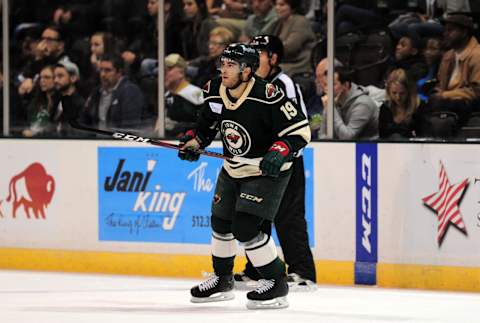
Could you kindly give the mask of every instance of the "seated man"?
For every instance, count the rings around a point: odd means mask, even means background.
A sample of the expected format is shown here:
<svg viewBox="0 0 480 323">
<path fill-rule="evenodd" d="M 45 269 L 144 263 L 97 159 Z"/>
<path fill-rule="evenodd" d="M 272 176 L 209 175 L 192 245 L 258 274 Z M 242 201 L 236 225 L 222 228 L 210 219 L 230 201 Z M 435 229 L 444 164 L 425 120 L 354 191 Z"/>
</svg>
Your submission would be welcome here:
<svg viewBox="0 0 480 323">
<path fill-rule="evenodd" d="M 471 18 L 464 15 L 456 14 L 450 14 L 445 19 L 444 46 L 449 49 L 443 56 L 438 73 L 438 79 L 439 83 L 434 94 L 430 98 L 428 105 L 429 111 L 442 111 L 454 112 L 458 117 L 458 122 L 455 130 L 464 124 L 468 119 L 475 103 L 480 99 L 480 46 L 477 40 L 473 35 L 474 26 Z"/>
<path fill-rule="evenodd" d="M 347 140 L 362 139 L 369 140 L 378 138 L 378 128 L 379 108 L 370 96 L 368 91 L 362 87 L 357 85 L 351 81 L 351 72 L 344 68 L 340 67 L 335 69 L 334 90 L 334 101 L 333 118 L 334 138 L 338 139 Z M 326 133 L 326 128 L 327 114 L 330 113 L 327 102 L 329 93 L 327 93 L 322 98 L 324 109 L 324 115 L 321 128 L 321 137 L 325 137 Z"/>
<path fill-rule="evenodd" d="M 138 86 L 127 78 L 124 73 L 124 63 L 122 58 L 118 55 L 106 55 L 102 57 L 99 65 L 99 69 L 101 85 L 93 90 L 86 103 L 84 110 L 80 115 L 81 122 L 87 125 L 91 125 L 103 128 L 138 128 L 140 124 L 142 114 L 145 104 L 145 99 L 143 94 Z"/>
<path fill-rule="evenodd" d="M 202 89 L 189 83 L 185 77 L 186 61 L 178 54 L 170 54 L 165 59 L 165 104 L 166 112 L 165 127 L 166 135 L 169 137 L 183 136 L 185 131 L 194 127 L 201 107 L 203 103 L 203 93 Z"/>
</svg>

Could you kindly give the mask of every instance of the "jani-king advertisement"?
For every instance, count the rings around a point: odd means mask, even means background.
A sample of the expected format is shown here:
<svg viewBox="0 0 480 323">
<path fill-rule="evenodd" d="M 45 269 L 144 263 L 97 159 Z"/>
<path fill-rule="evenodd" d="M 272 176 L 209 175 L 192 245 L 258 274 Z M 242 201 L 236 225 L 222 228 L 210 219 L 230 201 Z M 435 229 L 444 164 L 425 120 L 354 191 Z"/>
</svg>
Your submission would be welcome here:
<svg viewBox="0 0 480 323">
<path fill-rule="evenodd" d="M 202 156 L 198 162 L 190 162 L 179 160 L 175 151 L 155 148 L 98 147 L 99 225 L 99 240 L 108 241 L 120 241 L 209 244 L 211 239 L 210 210 L 217 177 L 221 169 L 223 160 Z M 314 241 L 313 226 L 313 149 L 306 149 L 304 153 L 306 180 L 306 216 L 311 247 Z"/>
</svg>

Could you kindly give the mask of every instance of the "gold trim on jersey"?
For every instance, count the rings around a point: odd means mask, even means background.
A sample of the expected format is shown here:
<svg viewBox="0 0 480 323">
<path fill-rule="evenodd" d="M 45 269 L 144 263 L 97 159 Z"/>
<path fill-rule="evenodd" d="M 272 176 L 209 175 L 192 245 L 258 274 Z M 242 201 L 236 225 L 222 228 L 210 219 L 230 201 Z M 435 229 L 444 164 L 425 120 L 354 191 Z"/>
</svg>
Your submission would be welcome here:
<svg viewBox="0 0 480 323">
<path fill-rule="evenodd" d="M 230 110 L 234 110 L 238 109 L 243 102 L 247 99 L 255 83 L 255 78 L 252 77 L 248 83 L 247 86 L 242 94 L 238 100 L 234 103 L 229 100 L 227 93 L 227 89 L 222 83 L 220 86 L 219 93 L 226 109 Z"/>
<path fill-rule="evenodd" d="M 284 96 L 283 91 L 282 94 L 278 99 L 274 101 L 269 101 L 263 100 L 256 98 L 254 98 L 250 97 L 246 99 L 253 101 L 256 101 L 267 104 L 273 104 L 277 103 L 282 100 Z"/>
<path fill-rule="evenodd" d="M 242 178 L 256 176 L 263 176 L 259 166 L 255 166 L 246 164 L 236 163 L 238 162 L 233 163 L 227 160 L 224 160 L 223 167 L 232 178 Z M 292 162 L 286 162 L 281 166 L 281 171 L 284 171 L 290 169 L 292 165 Z M 254 158 L 260 160 L 263 158 Z"/>
<path fill-rule="evenodd" d="M 292 125 L 278 133 L 278 137 L 289 136 L 297 135 L 302 137 L 307 143 L 310 142 L 311 138 L 311 131 L 310 129 L 308 120 L 303 120 L 299 122 Z"/>
</svg>

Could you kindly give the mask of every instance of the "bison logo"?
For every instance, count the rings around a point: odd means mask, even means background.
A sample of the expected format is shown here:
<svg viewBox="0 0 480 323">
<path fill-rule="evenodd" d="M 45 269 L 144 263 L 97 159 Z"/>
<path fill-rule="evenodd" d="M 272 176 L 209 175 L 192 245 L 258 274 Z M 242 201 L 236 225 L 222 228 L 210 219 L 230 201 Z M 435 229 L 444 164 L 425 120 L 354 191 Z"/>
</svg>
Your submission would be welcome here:
<svg viewBox="0 0 480 323">
<path fill-rule="evenodd" d="M 45 210 L 51 201 L 55 190 L 55 182 L 53 177 L 48 174 L 43 166 L 39 163 L 33 163 L 20 173 L 16 175 L 10 180 L 9 187 L 9 193 L 6 199 L 7 202 L 12 201 L 12 215 L 14 219 L 16 216 L 17 209 L 22 206 L 27 217 L 30 218 L 30 209 L 37 220 L 40 216 L 45 220 Z M 27 194 L 17 194 L 22 189 L 20 185 L 24 185 Z"/>
</svg>

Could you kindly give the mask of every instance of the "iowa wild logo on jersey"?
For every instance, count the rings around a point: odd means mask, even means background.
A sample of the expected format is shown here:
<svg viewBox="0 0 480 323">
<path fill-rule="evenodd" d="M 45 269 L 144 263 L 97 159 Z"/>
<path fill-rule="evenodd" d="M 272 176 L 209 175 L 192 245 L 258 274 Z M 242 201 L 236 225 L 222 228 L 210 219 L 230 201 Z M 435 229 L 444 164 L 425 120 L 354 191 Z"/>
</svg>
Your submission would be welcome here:
<svg viewBox="0 0 480 323">
<path fill-rule="evenodd" d="M 222 139 L 226 147 L 231 154 L 237 156 L 242 156 L 248 153 L 250 149 L 251 145 L 251 140 L 250 136 L 246 130 L 243 126 L 233 121 L 229 120 L 223 120 L 220 128 L 222 135 Z"/>
</svg>

